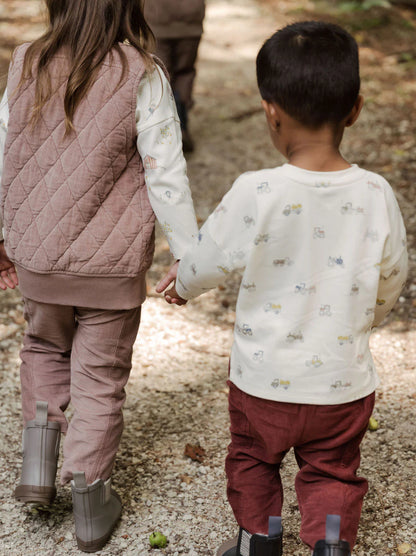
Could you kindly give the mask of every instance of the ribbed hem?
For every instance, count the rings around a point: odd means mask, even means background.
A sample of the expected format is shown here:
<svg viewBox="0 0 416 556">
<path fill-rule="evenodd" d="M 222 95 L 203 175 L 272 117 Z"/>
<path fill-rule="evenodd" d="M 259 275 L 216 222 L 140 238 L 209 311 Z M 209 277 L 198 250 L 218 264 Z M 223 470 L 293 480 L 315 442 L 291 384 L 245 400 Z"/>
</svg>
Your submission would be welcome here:
<svg viewBox="0 0 416 556">
<path fill-rule="evenodd" d="M 17 265 L 16 266 L 19 282 L 19 288 L 23 296 L 41 303 L 45 303 L 102 309 L 117 310 L 131 309 L 142 304 L 146 297 L 146 291 L 145 272 L 133 278 L 125 277 L 91 277 L 60 274 L 41 274 L 29 271 Z"/>
</svg>

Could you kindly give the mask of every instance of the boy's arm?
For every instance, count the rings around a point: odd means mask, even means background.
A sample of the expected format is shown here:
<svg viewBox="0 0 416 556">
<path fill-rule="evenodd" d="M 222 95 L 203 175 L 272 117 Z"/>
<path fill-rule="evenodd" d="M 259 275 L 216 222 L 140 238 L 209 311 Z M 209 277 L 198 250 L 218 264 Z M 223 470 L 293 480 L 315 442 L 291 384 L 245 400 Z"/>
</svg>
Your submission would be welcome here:
<svg viewBox="0 0 416 556">
<path fill-rule="evenodd" d="M 189 252 L 180 260 L 175 287 L 175 292 L 166 292 L 169 294 L 176 293 L 182 298 L 186 300 L 196 297 L 222 283 L 231 271 L 244 268 L 255 237 L 257 213 L 257 207 L 250 181 L 245 174 L 238 179 L 217 208 L 210 216 L 200 231 L 197 241 Z"/>
<path fill-rule="evenodd" d="M 137 100 L 136 118 L 137 126 L 137 147 L 143 161 L 145 172 L 145 178 L 150 202 L 175 259 L 180 259 L 189 247 L 198 230 L 187 174 L 186 162 L 182 150 L 182 140 L 179 120 L 174 99 L 170 85 L 160 66 L 151 73 L 147 72 L 140 82 Z"/>
<path fill-rule="evenodd" d="M 406 246 L 406 232 L 402 216 L 396 199 L 392 190 L 389 188 L 386 193 L 390 227 L 390 233 L 385 243 L 383 258 L 380 267 L 380 277 L 373 326 L 378 326 L 390 312 L 395 304 L 405 284 L 408 270 L 408 256 Z"/>
<path fill-rule="evenodd" d="M 399 259 L 391 269 L 385 270 L 382 272 L 377 293 L 377 302 L 373 324 L 373 326 L 378 326 L 390 312 L 395 304 L 405 284 L 408 270 L 408 259 L 407 252 L 405 249 L 401 254 Z"/>
</svg>

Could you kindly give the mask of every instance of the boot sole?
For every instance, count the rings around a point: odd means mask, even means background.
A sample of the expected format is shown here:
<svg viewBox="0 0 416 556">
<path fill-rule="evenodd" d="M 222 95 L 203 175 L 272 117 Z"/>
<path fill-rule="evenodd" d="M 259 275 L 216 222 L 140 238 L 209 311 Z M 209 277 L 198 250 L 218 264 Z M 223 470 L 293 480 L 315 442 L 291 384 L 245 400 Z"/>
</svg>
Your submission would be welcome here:
<svg viewBox="0 0 416 556">
<path fill-rule="evenodd" d="M 113 528 L 109 533 L 98 539 L 91 541 L 84 541 L 78 537 L 76 537 L 77 545 L 80 550 L 84 552 L 91 553 L 96 552 L 100 550 L 104 547 L 111 536 L 113 531 Z"/>
<path fill-rule="evenodd" d="M 237 556 L 238 536 L 238 534 L 236 537 L 225 542 L 219 547 L 217 551 L 216 556 Z"/>
<path fill-rule="evenodd" d="M 31 485 L 20 485 L 16 487 L 14 492 L 14 496 L 17 501 L 25 503 L 39 503 L 44 505 L 48 505 L 52 503 L 55 498 L 56 494 L 56 487 L 39 486 Z"/>
</svg>

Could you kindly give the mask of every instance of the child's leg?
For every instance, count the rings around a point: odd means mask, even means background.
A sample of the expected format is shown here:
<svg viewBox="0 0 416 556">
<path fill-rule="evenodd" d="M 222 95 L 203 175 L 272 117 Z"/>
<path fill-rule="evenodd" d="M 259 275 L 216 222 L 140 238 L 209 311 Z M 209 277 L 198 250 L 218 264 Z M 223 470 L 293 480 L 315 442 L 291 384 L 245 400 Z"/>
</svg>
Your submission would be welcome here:
<svg viewBox="0 0 416 556">
<path fill-rule="evenodd" d="M 360 444 L 367 429 L 369 420 L 374 406 L 374 394 L 351 403 L 333 406 L 309 406 L 310 410 L 305 429 L 305 442 L 294 449 L 300 469 L 296 479 L 296 488 L 302 520 L 301 539 L 312 548 L 319 539 L 325 538 L 325 523 L 327 514 L 335 514 L 341 516 L 341 531 L 340 538 L 349 542 L 352 549 L 356 539 L 363 499 L 368 489 L 367 480 L 356 475 L 360 460 Z"/>
<path fill-rule="evenodd" d="M 296 411 L 296 404 L 280 404 L 249 396 L 229 382 L 230 389 L 229 400 L 231 439 L 226 460 L 226 471 L 228 480 L 227 493 L 229 501 L 239 526 L 253 534 L 268 534 L 268 524 L 269 516 L 280 516 L 283 502 L 283 491 L 279 472 L 280 464 L 290 445 L 289 436 L 296 426 L 290 424 L 294 416 L 291 410 Z"/>
<path fill-rule="evenodd" d="M 122 407 L 125 400 L 124 388 L 129 376 L 131 367 L 132 347 L 137 335 L 140 319 L 140 307 L 134 309 L 117 311 L 76 308 L 76 315 L 78 326 L 74 336 L 71 363 L 71 401 L 74 411 L 64 443 L 64 461 L 61 473 L 61 483 L 64 484 L 72 479 L 72 472 L 84 472 L 89 485 L 97 479 L 107 480 L 111 474 L 123 427 Z"/>
<path fill-rule="evenodd" d="M 171 76 L 173 90 L 188 111 L 193 105 L 193 87 L 196 74 L 196 60 L 200 41 L 200 37 L 186 38 L 175 40 L 174 59 Z"/>
<path fill-rule="evenodd" d="M 61 423 L 61 430 L 65 431 L 67 425 L 64 413 L 70 398 L 70 360 L 72 341 L 75 328 L 74 309 L 71 307 L 41 303 L 25 298 L 25 318 L 28 324 L 25 335 L 21 352 L 21 379 L 23 416 L 25 424 L 35 418 L 36 408 L 36 401 L 48 401 L 48 420 Z"/>
</svg>

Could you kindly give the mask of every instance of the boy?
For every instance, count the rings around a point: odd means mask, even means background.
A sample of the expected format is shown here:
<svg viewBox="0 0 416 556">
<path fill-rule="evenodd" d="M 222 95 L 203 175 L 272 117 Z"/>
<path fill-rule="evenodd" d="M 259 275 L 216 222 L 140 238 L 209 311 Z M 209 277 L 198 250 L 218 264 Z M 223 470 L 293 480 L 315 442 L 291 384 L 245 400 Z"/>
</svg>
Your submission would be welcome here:
<svg viewBox="0 0 416 556">
<path fill-rule="evenodd" d="M 234 338 L 230 364 L 229 399 L 231 438 L 226 464 L 228 497 L 240 528 L 239 539 L 224 544 L 217 553 L 221 556 L 281 555 L 281 532 L 278 520 L 269 516 L 281 516 L 283 494 L 278 469 L 287 451 L 293 447 L 299 467 L 296 488 L 302 520 L 301 539 L 319 556 L 349 556 L 356 539 L 363 498 L 367 491 L 367 480 L 356 475 L 360 458 L 359 447 L 372 412 L 378 379 L 368 344 L 371 328 L 378 325 L 392 308 L 408 274 L 404 224 L 391 187 L 382 177 L 346 162 L 339 150 L 344 128 L 355 123 L 363 104 L 360 88 L 358 50 L 355 40 L 339 26 L 320 22 L 306 22 L 289 25 L 268 39 L 257 56 L 258 83 L 273 145 L 289 160 L 284 166 L 247 173 L 239 177 L 200 231 L 198 244 L 180 261 L 175 286 L 165 292 L 166 301 L 181 304 L 213 287 L 232 269 L 245 268 L 237 302 Z M 161 292 L 171 280 L 172 272 L 158 285 Z"/>
</svg>

